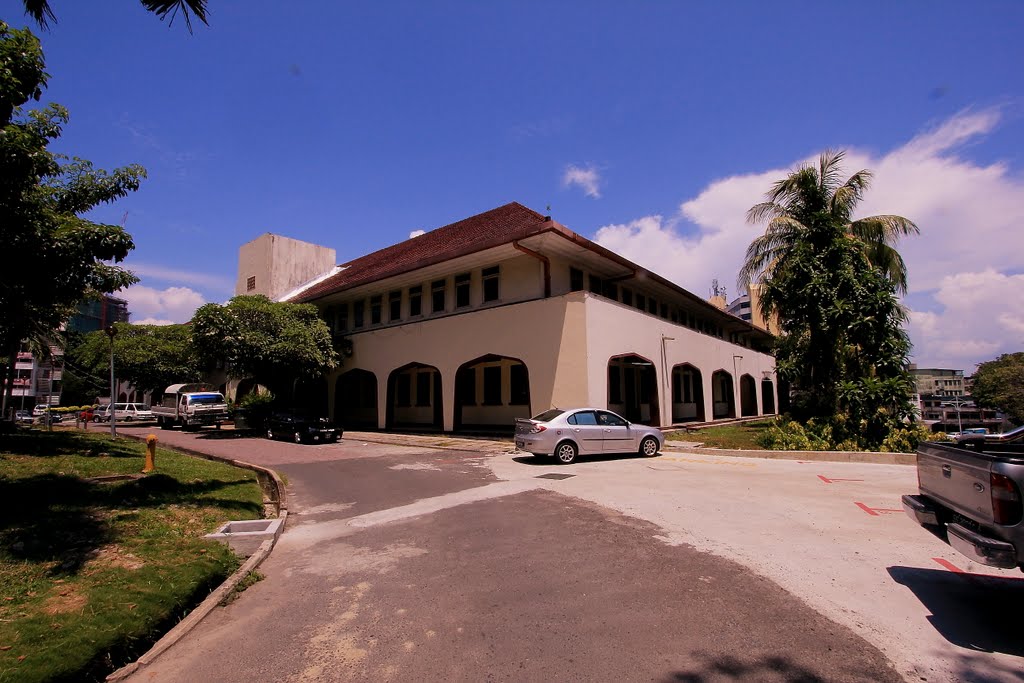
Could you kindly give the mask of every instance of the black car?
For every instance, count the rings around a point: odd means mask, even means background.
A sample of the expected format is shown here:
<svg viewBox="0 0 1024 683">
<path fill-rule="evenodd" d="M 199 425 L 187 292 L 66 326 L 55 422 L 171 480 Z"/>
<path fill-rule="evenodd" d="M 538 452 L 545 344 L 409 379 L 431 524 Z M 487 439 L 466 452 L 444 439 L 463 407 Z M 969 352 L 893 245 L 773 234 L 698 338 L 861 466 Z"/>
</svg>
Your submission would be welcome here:
<svg viewBox="0 0 1024 683">
<path fill-rule="evenodd" d="M 266 421 L 266 435 L 268 439 L 287 438 L 297 443 L 326 443 L 335 442 L 341 438 L 343 431 L 327 418 L 297 413 L 282 412 L 272 414 Z"/>
</svg>

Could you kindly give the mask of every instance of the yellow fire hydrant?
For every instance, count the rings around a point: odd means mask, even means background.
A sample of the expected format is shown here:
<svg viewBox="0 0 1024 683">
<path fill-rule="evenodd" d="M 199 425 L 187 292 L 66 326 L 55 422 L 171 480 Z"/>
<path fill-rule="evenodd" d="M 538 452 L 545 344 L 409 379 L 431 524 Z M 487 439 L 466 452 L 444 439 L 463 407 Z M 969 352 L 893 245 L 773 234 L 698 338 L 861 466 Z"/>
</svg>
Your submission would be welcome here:
<svg viewBox="0 0 1024 683">
<path fill-rule="evenodd" d="M 146 443 L 147 447 L 145 463 L 143 473 L 148 473 L 155 470 L 155 455 L 158 438 L 153 434 L 151 434 L 146 437 Z"/>
</svg>

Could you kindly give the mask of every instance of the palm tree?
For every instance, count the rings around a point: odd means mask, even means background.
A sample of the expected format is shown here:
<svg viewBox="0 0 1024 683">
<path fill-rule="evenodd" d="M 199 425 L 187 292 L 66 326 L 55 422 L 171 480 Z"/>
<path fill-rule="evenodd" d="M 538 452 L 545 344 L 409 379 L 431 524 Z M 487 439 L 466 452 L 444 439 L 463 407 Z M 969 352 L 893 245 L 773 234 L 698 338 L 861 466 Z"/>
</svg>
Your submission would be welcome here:
<svg viewBox="0 0 1024 683">
<path fill-rule="evenodd" d="M 844 151 L 826 150 L 820 157 L 818 166 L 809 165 L 801 167 L 776 183 L 763 202 L 752 207 L 747 214 L 748 223 L 767 222 L 766 231 L 749 245 L 738 279 L 739 288 L 747 290 L 752 283 L 763 283 L 769 281 L 798 243 L 823 248 L 842 235 L 850 236 L 860 242 L 870 263 L 881 270 L 895 285 L 898 293 L 906 293 L 907 279 L 905 262 L 893 246 L 901 236 L 920 233 L 913 221 L 897 215 L 878 215 L 851 221 L 853 212 L 869 185 L 872 175 L 869 170 L 861 170 L 840 184 L 840 164 L 845 155 Z"/>
<path fill-rule="evenodd" d="M 179 12 L 183 14 L 188 31 L 192 30 L 190 13 L 194 15 L 206 25 L 207 19 L 206 0 L 141 0 L 142 5 L 149 11 L 154 13 L 161 19 L 169 18 L 171 24 Z M 42 28 L 47 28 L 50 22 L 56 23 L 57 20 L 48 0 L 23 0 L 26 13 Z"/>
</svg>

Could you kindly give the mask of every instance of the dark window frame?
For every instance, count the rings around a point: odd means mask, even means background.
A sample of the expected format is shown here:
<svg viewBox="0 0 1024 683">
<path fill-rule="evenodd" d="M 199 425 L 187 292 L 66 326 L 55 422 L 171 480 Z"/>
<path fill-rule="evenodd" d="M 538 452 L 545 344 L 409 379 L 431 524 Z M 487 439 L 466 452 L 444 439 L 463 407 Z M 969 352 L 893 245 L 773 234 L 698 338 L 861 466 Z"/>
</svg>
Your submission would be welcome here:
<svg viewBox="0 0 1024 683">
<path fill-rule="evenodd" d="M 353 320 L 354 328 L 358 329 L 363 327 L 365 322 L 365 300 L 358 300 L 353 303 Z"/>
<path fill-rule="evenodd" d="M 524 405 L 528 406 L 530 401 L 528 370 L 524 363 L 517 363 L 510 366 L 510 398 L 509 405 Z"/>
<path fill-rule="evenodd" d="M 491 266 L 493 267 L 483 268 L 481 272 L 482 288 L 482 303 L 488 303 L 500 300 L 500 266 Z"/>
<path fill-rule="evenodd" d="M 470 294 L 471 292 L 471 273 L 462 273 L 456 275 L 454 279 L 455 297 L 455 309 L 468 307 L 471 302 Z"/>
<path fill-rule="evenodd" d="M 483 366 L 483 398 L 482 405 L 489 406 L 497 406 L 504 405 L 502 401 L 502 369 L 500 365 L 497 366 Z"/>
<path fill-rule="evenodd" d="M 431 314 L 446 313 L 446 294 L 447 280 L 443 279 L 441 280 L 436 280 L 431 283 Z"/>
<path fill-rule="evenodd" d="M 422 285 L 417 285 L 408 288 L 409 306 L 409 313 L 410 317 L 422 316 Z"/>
<path fill-rule="evenodd" d="M 584 272 L 580 269 L 574 267 L 570 267 L 569 272 L 570 291 L 582 291 L 584 288 Z"/>
<path fill-rule="evenodd" d="M 389 292 L 389 321 L 392 322 L 397 321 L 401 319 L 401 312 L 402 294 L 401 290 L 397 290 Z"/>
<path fill-rule="evenodd" d="M 378 325 L 382 323 L 383 299 L 382 295 L 375 295 L 370 298 L 370 325 Z"/>
<path fill-rule="evenodd" d="M 431 407 L 431 382 L 432 372 L 418 372 L 416 375 L 416 388 L 415 407 Z"/>
</svg>

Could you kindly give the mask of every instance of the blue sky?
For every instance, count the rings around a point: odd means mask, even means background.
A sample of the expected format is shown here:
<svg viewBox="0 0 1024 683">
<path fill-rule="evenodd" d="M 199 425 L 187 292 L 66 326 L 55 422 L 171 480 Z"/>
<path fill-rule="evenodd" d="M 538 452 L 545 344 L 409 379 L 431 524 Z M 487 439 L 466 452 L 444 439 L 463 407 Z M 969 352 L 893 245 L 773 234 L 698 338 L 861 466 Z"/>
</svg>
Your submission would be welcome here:
<svg viewBox="0 0 1024 683">
<path fill-rule="evenodd" d="M 135 321 L 182 321 L 203 301 L 225 301 L 233 292 L 238 245 L 269 231 L 334 247 L 341 262 L 514 199 L 553 217 L 704 296 L 716 277 L 734 294 L 736 269 L 757 227 L 744 224 L 743 213 L 783 174 L 830 146 L 850 150 L 849 173 L 865 166 L 877 172 L 864 213 L 900 213 L 918 222 L 923 234 L 901 245 L 910 269 L 911 334 L 917 363 L 973 370 L 973 364 L 1024 347 L 1023 177 L 1024 3 L 592 2 L 272 2 L 257 0 L 209 0 L 210 23 L 189 34 L 180 19 L 170 28 L 134 1 L 90 3 L 51 0 L 59 22 L 41 35 L 50 74 L 46 98 L 68 106 L 72 117 L 58 148 L 107 168 L 141 162 L 150 177 L 135 195 L 96 212 L 97 219 L 119 223 L 125 213 L 137 247 L 128 261 L 143 282 L 127 292 Z M 0 0 L 0 17 L 16 27 L 28 24 L 18 1 Z"/>
</svg>

